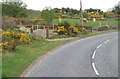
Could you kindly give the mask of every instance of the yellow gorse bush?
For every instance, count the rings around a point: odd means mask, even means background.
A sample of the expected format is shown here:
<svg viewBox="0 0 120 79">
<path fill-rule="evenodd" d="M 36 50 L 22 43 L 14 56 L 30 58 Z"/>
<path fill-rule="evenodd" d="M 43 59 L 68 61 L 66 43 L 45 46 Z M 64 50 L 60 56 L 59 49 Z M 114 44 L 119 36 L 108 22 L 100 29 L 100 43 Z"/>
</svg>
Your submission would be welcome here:
<svg viewBox="0 0 120 79">
<path fill-rule="evenodd" d="M 8 32 L 2 32 L 2 35 L 5 36 L 10 36 L 14 35 L 14 32 L 10 32 L 6 31 Z"/>
<path fill-rule="evenodd" d="M 19 33 L 11 32 L 5 31 L 7 32 L 2 32 L 2 37 L 3 41 L 2 39 L 2 44 L 1 44 L 3 49 L 6 50 L 16 50 L 16 47 L 21 44 L 31 44 L 32 43 L 30 39 L 28 39 L 26 35 L 23 33 Z"/>
<path fill-rule="evenodd" d="M 21 33 L 16 35 L 20 38 L 26 38 L 26 35 Z"/>
<path fill-rule="evenodd" d="M 83 27 L 79 29 L 81 32 L 87 32 L 89 31 L 85 28 Z"/>
<path fill-rule="evenodd" d="M 69 29 L 71 29 L 73 33 L 78 33 L 78 27 L 72 26 L 70 26 Z"/>
</svg>

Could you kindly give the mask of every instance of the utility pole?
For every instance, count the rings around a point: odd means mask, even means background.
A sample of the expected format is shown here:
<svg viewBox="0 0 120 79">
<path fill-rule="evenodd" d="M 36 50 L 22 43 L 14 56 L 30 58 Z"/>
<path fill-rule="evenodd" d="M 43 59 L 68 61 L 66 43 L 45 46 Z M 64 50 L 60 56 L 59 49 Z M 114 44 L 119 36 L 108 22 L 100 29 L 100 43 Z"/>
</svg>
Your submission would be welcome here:
<svg viewBox="0 0 120 79">
<path fill-rule="evenodd" d="M 59 19 L 59 23 L 61 23 L 62 19 L 61 20 L 62 16 L 62 9 L 60 10 Z"/>
<path fill-rule="evenodd" d="M 83 16 L 82 5 L 82 0 L 80 0 L 80 17 L 81 27 L 83 27 Z"/>
</svg>

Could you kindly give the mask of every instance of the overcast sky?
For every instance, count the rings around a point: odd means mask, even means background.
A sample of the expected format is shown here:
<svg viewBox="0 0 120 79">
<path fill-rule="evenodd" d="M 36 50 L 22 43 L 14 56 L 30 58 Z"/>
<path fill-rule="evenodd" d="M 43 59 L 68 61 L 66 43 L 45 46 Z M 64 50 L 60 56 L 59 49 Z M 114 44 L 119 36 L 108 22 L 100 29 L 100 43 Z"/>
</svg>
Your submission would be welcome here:
<svg viewBox="0 0 120 79">
<path fill-rule="evenodd" d="M 23 2 L 27 4 L 27 9 L 42 10 L 43 10 L 43 8 L 47 7 L 56 8 L 54 7 L 60 8 L 64 7 L 67 8 L 67 7 L 79 10 L 80 6 L 80 0 L 22 0 Z M 118 3 L 120 0 L 82 0 L 83 9 L 87 9 L 92 8 L 97 9 L 95 8 L 100 9 L 103 11 L 107 11 L 108 10 Z"/>
</svg>

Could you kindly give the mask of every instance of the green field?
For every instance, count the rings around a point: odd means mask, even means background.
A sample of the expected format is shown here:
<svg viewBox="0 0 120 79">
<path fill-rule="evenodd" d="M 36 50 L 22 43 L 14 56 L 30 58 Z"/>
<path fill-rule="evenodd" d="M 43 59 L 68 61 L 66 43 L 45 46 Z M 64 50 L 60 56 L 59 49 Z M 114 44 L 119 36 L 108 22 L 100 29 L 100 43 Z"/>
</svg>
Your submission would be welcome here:
<svg viewBox="0 0 120 79">
<path fill-rule="evenodd" d="M 83 25 L 85 26 L 89 26 L 96 27 L 100 26 L 100 22 L 101 24 L 101 26 L 110 25 L 118 24 L 118 20 L 114 20 L 113 19 L 109 20 L 104 20 L 102 21 L 96 20 L 96 22 L 93 22 L 93 20 L 88 20 L 88 22 L 84 22 Z M 62 19 L 62 21 L 67 21 L 72 25 L 76 25 L 76 23 L 80 23 L 80 20 L 78 19 Z M 54 19 L 52 22 L 52 24 L 58 24 L 59 22 L 59 20 L 58 19 Z"/>
</svg>

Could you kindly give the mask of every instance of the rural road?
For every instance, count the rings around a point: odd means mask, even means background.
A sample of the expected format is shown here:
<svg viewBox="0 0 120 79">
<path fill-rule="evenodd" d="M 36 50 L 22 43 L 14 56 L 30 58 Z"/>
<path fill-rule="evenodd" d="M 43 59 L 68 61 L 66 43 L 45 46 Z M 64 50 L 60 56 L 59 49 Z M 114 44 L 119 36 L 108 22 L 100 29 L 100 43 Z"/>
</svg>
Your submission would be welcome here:
<svg viewBox="0 0 120 79">
<path fill-rule="evenodd" d="M 118 33 L 116 32 L 112 32 L 114 33 L 109 33 L 107 34 L 90 37 L 78 40 L 75 41 L 65 45 L 51 52 L 47 55 L 45 56 L 41 59 L 34 65 L 33 66 L 28 72 L 29 73 L 26 73 L 25 77 L 118 77 Z"/>
</svg>

